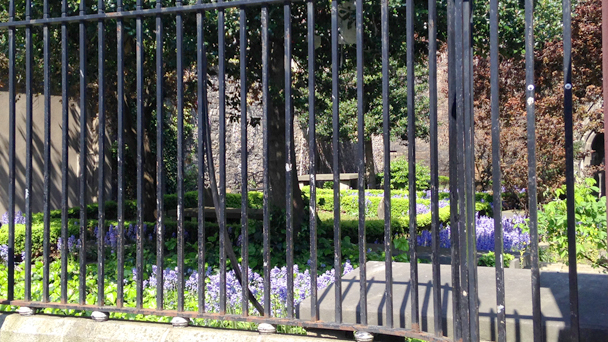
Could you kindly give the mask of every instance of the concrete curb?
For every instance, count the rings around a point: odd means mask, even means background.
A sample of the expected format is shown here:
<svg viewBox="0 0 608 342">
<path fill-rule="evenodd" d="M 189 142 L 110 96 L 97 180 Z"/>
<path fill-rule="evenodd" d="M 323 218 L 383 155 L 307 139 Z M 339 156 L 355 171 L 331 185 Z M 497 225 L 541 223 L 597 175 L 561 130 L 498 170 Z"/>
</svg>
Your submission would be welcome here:
<svg viewBox="0 0 608 342">
<path fill-rule="evenodd" d="M 257 332 L 249 331 L 195 327 L 176 329 L 169 324 L 114 320 L 103 322 L 96 322 L 89 318 L 67 317 L 62 317 L 46 315 L 37 315 L 26 317 L 15 314 L 0 314 L 0 342 L 73 342 L 80 341 L 103 342 L 137 342 L 152 341 L 163 342 L 196 341 L 243 342 L 336 342 L 335 338 L 331 339 L 303 336 L 281 334 L 261 335 Z"/>
</svg>

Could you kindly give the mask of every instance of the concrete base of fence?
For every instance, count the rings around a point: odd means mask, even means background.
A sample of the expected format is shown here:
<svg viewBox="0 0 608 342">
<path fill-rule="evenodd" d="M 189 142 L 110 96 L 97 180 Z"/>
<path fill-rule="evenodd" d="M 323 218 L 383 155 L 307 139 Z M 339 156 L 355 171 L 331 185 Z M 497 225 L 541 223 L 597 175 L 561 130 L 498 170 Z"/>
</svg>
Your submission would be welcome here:
<svg viewBox="0 0 608 342">
<path fill-rule="evenodd" d="M 192 327 L 177 329 L 168 324 L 114 320 L 103 322 L 96 322 L 90 319 L 73 317 L 63 317 L 44 315 L 37 315 L 26 317 L 15 314 L 0 314 L 0 342 L 78 342 L 82 341 L 95 342 L 134 342 L 151 341 L 166 342 L 189 341 L 254 342 L 335 342 L 335 340 L 302 336 L 279 334 L 262 335 L 257 332 L 249 331 Z"/>
<path fill-rule="evenodd" d="M 608 342 L 608 275 L 578 273 L 581 341 Z M 541 271 L 541 304 L 543 333 L 547 342 L 563 342 L 572 340 L 570 334 L 569 289 L 568 273 Z M 531 289 L 531 271 L 526 269 L 505 269 L 505 279 L 507 326 L 507 342 L 533 341 Z M 478 289 L 480 336 L 482 340 L 494 341 L 497 336 L 497 318 L 495 269 L 490 267 L 478 267 Z M 384 262 L 367 262 L 367 288 L 368 324 L 373 325 L 381 325 L 386 322 L 385 283 Z M 395 263 L 393 265 L 393 314 L 396 327 L 411 328 L 411 302 L 410 267 L 409 263 Z M 432 264 L 418 264 L 420 326 L 423 331 L 434 332 L 434 317 L 432 289 Z M 343 323 L 360 323 L 359 290 L 359 268 L 342 277 Z M 443 331 L 449 336 L 453 336 L 453 324 L 451 269 L 451 265 L 441 265 L 441 300 Z M 318 293 L 320 319 L 324 321 L 334 321 L 335 289 L 333 285 Z M 296 309 L 297 317 L 306 320 L 310 318 L 310 300 L 304 300 Z"/>
</svg>

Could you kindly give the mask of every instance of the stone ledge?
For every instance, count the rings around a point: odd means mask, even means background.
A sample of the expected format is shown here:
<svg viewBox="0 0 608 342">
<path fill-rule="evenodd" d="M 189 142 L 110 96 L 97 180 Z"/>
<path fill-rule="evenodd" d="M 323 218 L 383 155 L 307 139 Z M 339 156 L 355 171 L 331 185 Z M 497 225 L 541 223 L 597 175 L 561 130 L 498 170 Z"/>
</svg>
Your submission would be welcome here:
<svg viewBox="0 0 608 342">
<path fill-rule="evenodd" d="M 257 332 L 249 331 L 195 327 L 191 327 L 179 329 L 173 328 L 170 324 L 114 320 L 103 322 L 96 322 L 89 318 L 69 317 L 62 317 L 47 315 L 38 315 L 23 317 L 18 314 L 5 313 L 0 315 L 0 342 L 54 342 L 58 341 L 67 342 L 87 341 L 94 342 L 129 342 L 156 341 L 161 342 L 196 341 L 241 342 L 334 342 L 336 340 L 321 338 L 283 334 L 261 335 Z"/>
</svg>

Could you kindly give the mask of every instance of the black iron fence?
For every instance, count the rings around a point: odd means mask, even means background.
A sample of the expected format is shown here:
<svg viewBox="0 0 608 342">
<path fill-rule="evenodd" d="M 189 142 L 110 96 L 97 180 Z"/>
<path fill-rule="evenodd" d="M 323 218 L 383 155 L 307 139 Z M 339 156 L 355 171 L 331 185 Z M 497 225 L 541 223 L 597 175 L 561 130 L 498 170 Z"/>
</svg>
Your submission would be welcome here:
<svg viewBox="0 0 608 342">
<path fill-rule="evenodd" d="M 60 16 L 52 16 L 56 3 L 26 0 L 24 16 L 16 12 L 16 0 L 10 0 L 8 19 L 0 22 L 0 29 L 8 38 L 8 75 L 9 107 L 1 112 L 9 127 L 8 255 L 7 296 L 0 303 L 35 308 L 53 308 L 279 324 L 316 328 L 369 332 L 436 340 L 446 339 L 441 315 L 435 314 L 432 332 L 421 331 L 419 310 L 416 205 L 416 186 L 409 186 L 410 279 L 411 324 L 408 328 L 396 327 L 393 311 L 391 201 L 384 201 L 385 300 L 386 319 L 381 326 L 368 325 L 366 269 L 365 180 L 364 15 L 364 2 L 355 2 L 357 127 L 358 141 L 358 233 L 360 302 L 355 304 L 335 300 L 335 321 L 320 321 L 317 287 L 310 287 L 311 320 L 301 320 L 294 317 L 294 215 L 294 107 L 292 92 L 292 2 L 279 0 L 198 1 L 164 6 L 160 0 L 147 9 L 141 0 L 126 10 L 120 0 L 106 13 L 107 1 L 99 1 L 94 14 L 81 1 L 77 14 L 72 13 L 73 2 L 62 0 Z M 454 340 L 479 340 L 477 258 L 475 239 L 475 177 L 473 95 L 472 1 L 447 1 L 450 204 Z M 226 70 L 225 11 L 238 9 L 241 145 L 247 146 L 248 114 L 248 85 L 259 84 L 263 109 L 264 146 L 263 213 L 263 300 L 260 304 L 245 285 L 241 296 L 242 314 L 228 314 L 226 273 L 230 264 L 241 284 L 249 284 L 249 238 L 242 239 L 240 262 L 235 255 L 229 236 L 226 215 Z M 97 300 L 87 300 L 87 251 L 91 242 L 87 213 L 87 148 L 80 148 L 79 185 L 68 183 L 69 124 L 72 74 L 78 75 L 80 118 L 79 146 L 88 146 L 87 121 L 91 117 L 89 81 L 96 84 L 99 137 L 105 137 L 107 114 L 107 85 L 104 81 L 108 73 L 116 73 L 117 174 L 116 305 L 107 305 L 104 282 L 107 252 L 103 242 L 108 237 L 104 187 L 109 176 L 101 166 L 98 171 L 97 256 Z M 206 310 L 205 277 L 198 277 L 197 310 L 186 311 L 184 303 L 186 295 L 184 173 L 184 58 L 190 58 L 196 53 L 196 78 L 196 128 L 198 136 L 198 220 L 196 237 L 198 274 L 205 274 L 208 260 L 204 206 L 212 202 L 219 227 L 219 306 L 216 313 Z M 144 304 L 145 196 L 145 114 L 144 82 L 155 80 L 157 133 L 156 140 L 156 227 L 156 268 L 161 271 L 165 265 L 166 211 L 177 209 L 177 294 L 175 310 L 167 309 L 163 291 L 157 291 L 155 306 Z M 284 85 L 280 97 L 284 100 L 285 168 L 285 257 L 287 284 L 285 316 L 273 318 L 271 304 L 271 218 L 270 209 L 271 185 L 269 137 L 275 117 L 269 111 L 270 87 L 282 87 L 269 79 L 278 47 L 282 48 Z M 533 0 L 526 0 L 526 105 L 528 118 L 529 194 L 532 271 L 534 341 L 541 341 L 541 327 L 535 147 Z M 432 233 L 433 306 L 436 313 L 442 312 L 439 264 L 439 205 L 437 91 L 437 3 L 431 0 L 428 4 L 428 63 Z M 574 195 L 570 21 L 570 1 L 564 0 L 564 101 L 566 129 L 569 263 L 571 331 L 578 340 L 578 302 L 574 218 Z M 136 152 L 137 177 L 135 184 L 137 204 L 135 249 L 136 297 L 134 308 L 125 305 L 125 175 L 126 141 L 124 137 L 126 116 L 130 115 L 125 106 L 136 106 L 136 145 L 128 147 Z M 165 207 L 163 183 L 164 144 L 162 129 L 167 61 L 163 59 L 163 49 L 175 49 L 175 91 L 177 118 L 177 207 Z M 384 179 L 390 179 L 391 110 L 389 106 L 389 36 L 391 21 L 388 0 L 381 0 L 382 97 Z M 25 158 L 25 205 L 24 298 L 15 299 L 15 216 L 17 158 Z M 308 96 L 310 163 L 310 283 L 317 284 L 318 260 L 316 168 L 315 96 Z M 41 27 L 43 40 L 44 150 L 32 150 L 32 101 L 37 81 L 33 79 L 33 31 Z M 407 74 L 408 158 L 415 161 L 415 1 L 406 1 Z M 493 169 L 500 169 L 499 149 L 498 0 L 490 0 L 490 36 Z M 32 196 L 44 196 L 43 294 L 39 301 L 32 300 Z M 342 298 L 341 277 L 343 264 L 341 235 L 339 134 L 333 134 L 334 248 L 335 296 Z M 78 301 L 72 303 L 68 292 L 69 224 L 68 192 L 79 191 L 79 254 Z M 331 1 L 331 67 L 324 71 L 332 74 L 332 131 L 340 132 L 340 77 L 339 2 Z M 207 96 L 208 55 L 212 54 L 218 65 L 211 66 L 219 81 L 219 180 L 216 179 Z M 18 51 L 25 50 L 26 154 L 20 157 L 15 154 L 18 81 Z M 294 24 L 307 27 L 308 94 L 315 94 L 315 16 L 320 15 L 315 1 L 306 1 L 306 20 Z M 62 178 L 60 254 L 52 256 L 50 187 L 52 177 Z M 495 209 L 497 307 L 505 307 L 501 211 Z M 241 150 L 241 235 L 249 236 L 247 148 Z M 51 168 L 51 124 L 62 117 L 62 172 L 55 174 Z M 60 301 L 51 301 L 49 264 L 52 257 L 61 259 Z M 44 193 L 32 192 L 32 157 L 44 159 Z M 52 79 L 51 41 L 61 42 L 61 79 Z M 210 47 L 204 34 L 208 12 L 217 16 L 217 46 Z M 87 44 L 98 42 L 97 79 L 88 76 Z M 51 113 L 52 82 L 61 83 L 62 113 Z M 261 54 L 261 73 L 253 80 L 247 70 L 248 54 Z M 359 324 L 342 322 L 344 305 L 359 305 Z M 136 77 L 136 103 L 125 103 L 125 77 Z M 108 26 L 116 27 L 116 56 L 107 55 L 106 34 Z M 196 50 L 184 51 L 184 30 L 196 31 Z M 498 341 L 506 340 L 505 309 L 497 313 Z M 68 37 L 77 24 L 79 35 L 78 51 L 68 51 Z M 501 203 L 500 172 L 493 173 L 494 203 Z M 163 29 L 167 20 L 175 21 L 175 40 L 168 43 Z M 283 6 L 282 22 L 270 18 L 268 9 Z M 124 65 L 135 54 L 136 75 L 127 73 Z M 126 54 L 126 35 L 135 40 L 134 53 Z M 415 163 L 409 163 L 409 184 L 416 184 Z M 102 155 L 110 148 L 104 139 L 98 139 L 98 154 Z M 156 56 L 144 55 L 144 44 L 155 44 Z M 184 27 L 185 15 L 196 15 L 196 25 Z M 260 46 L 248 46 L 248 36 L 259 35 Z M 42 17 L 32 18 L 32 6 L 43 6 Z M 69 65 L 70 54 L 78 52 L 79 66 Z M 392 198 L 389 181 L 384 182 L 384 199 Z M 271 47 L 270 38 L 283 36 L 283 44 Z M 17 49 L 16 42 L 24 33 L 26 47 Z M 166 276 L 159 270 L 154 281 L 162 285 Z M 126 32 L 126 22 L 135 22 L 135 33 Z M 99 28 L 93 37 L 87 35 L 92 24 Z M 247 31 L 248 22 L 254 22 L 259 31 Z M 155 68 L 145 69 L 150 60 L 156 62 Z M 147 18 L 154 18 L 154 25 L 144 25 Z M 152 70 L 156 80 L 144 70 Z M 256 312 L 249 312 L 250 301 Z"/>
</svg>

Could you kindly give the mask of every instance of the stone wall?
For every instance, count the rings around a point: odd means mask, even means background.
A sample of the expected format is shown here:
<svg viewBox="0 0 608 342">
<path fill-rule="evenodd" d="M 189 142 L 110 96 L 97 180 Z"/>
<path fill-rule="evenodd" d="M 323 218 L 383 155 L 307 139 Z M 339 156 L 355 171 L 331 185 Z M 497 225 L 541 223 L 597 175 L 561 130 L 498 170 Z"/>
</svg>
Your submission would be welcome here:
<svg viewBox="0 0 608 342">
<path fill-rule="evenodd" d="M 44 96 L 34 95 L 32 102 L 32 189 L 31 194 L 32 212 L 39 212 L 43 210 L 44 170 Z M 61 186 L 62 150 L 62 104 L 60 96 L 51 96 L 51 166 L 50 205 L 51 209 L 60 209 L 62 194 Z M 15 211 L 21 211 L 25 210 L 26 134 L 26 103 L 24 94 L 17 94 L 16 108 L 15 153 Z M 69 108 L 68 147 L 68 206 L 74 206 L 78 205 L 78 183 L 80 151 L 79 142 L 80 128 L 79 124 L 80 116 L 80 111 L 76 103 L 70 101 Z M 3 90 L 0 94 L 0 108 L 2 108 L 0 131 L 0 215 L 8 211 L 9 173 L 9 93 Z M 90 148 L 87 156 L 90 167 L 87 171 L 89 182 L 87 202 L 96 200 L 97 184 L 96 172 L 97 158 L 96 143 L 94 149 Z M 92 140 L 97 141 L 96 132 L 89 130 L 89 146 Z"/>
<path fill-rule="evenodd" d="M 248 179 L 250 189 L 261 189 L 263 184 L 263 129 L 261 120 L 263 112 L 262 104 L 251 100 L 247 110 L 249 120 L 257 123 L 247 127 Z M 236 108 L 226 105 L 226 179 L 227 191 L 234 192 L 240 192 L 241 186 L 241 145 L 240 108 Z M 214 168 L 219 182 L 219 98 L 217 78 L 211 78 L 211 85 L 208 89 L 208 104 L 211 129 L 211 133 Z M 302 128 L 295 119 L 294 128 L 294 139 L 296 154 L 296 170 L 298 175 L 307 174 L 309 169 L 309 160 L 308 133 L 306 128 Z M 317 164 L 319 173 L 332 173 L 332 149 L 331 141 L 318 141 L 318 157 Z M 340 149 L 341 159 L 341 172 L 356 172 L 356 143 L 343 142 Z M 238 88 L 235 81 L 227 81 L 226 86 L 226 93 L 237 92 Z M 192 158 L 192 165 L 196 165 L 196 158 Z M 204 177 L 208 185 L 208 176 Z M 199 138 L 195 136 L 195 141 Z"/>
</svg>

